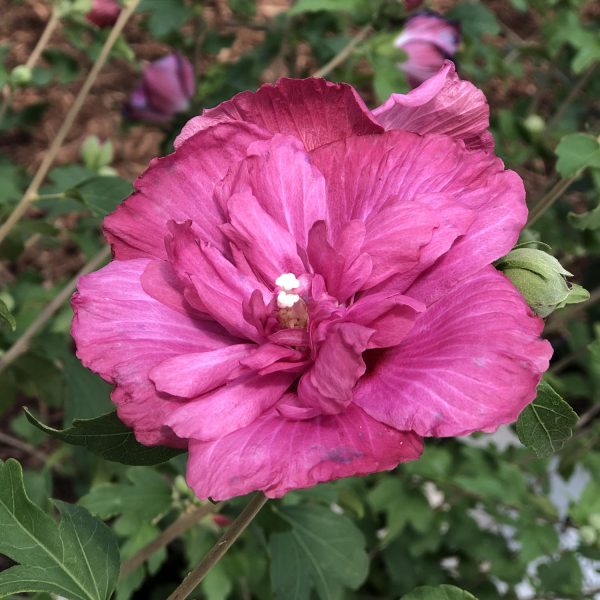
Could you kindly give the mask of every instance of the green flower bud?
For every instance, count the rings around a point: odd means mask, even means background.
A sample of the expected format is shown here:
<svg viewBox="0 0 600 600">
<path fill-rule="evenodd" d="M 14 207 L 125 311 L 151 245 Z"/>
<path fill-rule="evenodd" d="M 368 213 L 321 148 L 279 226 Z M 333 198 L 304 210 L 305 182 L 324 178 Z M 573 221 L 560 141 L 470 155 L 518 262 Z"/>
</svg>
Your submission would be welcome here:
<svg viewBox="0 0 600 600">
<path fill-rule="evenodd" d="M 541 317 L 546 317 L 556 310 L 570 304 L 584 301 L 589 298 L 589 293 L 583 288 L 575 284 L 569 284 L 565 278 L 573 275 L 565 270 L 556 258 L 539 249 L 527 247 L 517 247 L 506 256 L 496 262 L 495 266 L 506 275 L 519 290 L 531 308 Z"/>
<path fill-rule="evenodd" d="M 590 524 L 596 531 L 600 533 L 600 513 L 594 513 L 589 516 L 588 520 Z"/>
<path fill-rule="evenodd" d="M 81 147 L 81 156 L 84 163 L 88 168 L 96 171 L 100 171 L 111 163 L 113 159 L 113 147 L 111 142 L 107 140 L 103 142 L 96 136 L 92 135 L 87 137 Z"/>
<path fill-rule="evenodd" d="M 17 65 L 12 71 L 10 75 L 10 79 L 13 84 L 17 86 L 25 85 L 31 81 L 32 77 L 32 70 L 28 67 L 24 65 Z"/>
<path fill-rule="evenodd" d="M 546 128 L 546 124 L 543 118 L 536 114 L 531 114 L 524 120 L 523 124 L 526 130 L 533 134 L 539 134 L 543 132 Z"/>
<path fill-rule="evenodd" d="M 581 539 L 585 544 L 590 545 L 595 544 L 598 538 L 598 534 L 597 530 L 590 526 L 587 525 L 580 528 L 579 532 Z"/>
</svg>

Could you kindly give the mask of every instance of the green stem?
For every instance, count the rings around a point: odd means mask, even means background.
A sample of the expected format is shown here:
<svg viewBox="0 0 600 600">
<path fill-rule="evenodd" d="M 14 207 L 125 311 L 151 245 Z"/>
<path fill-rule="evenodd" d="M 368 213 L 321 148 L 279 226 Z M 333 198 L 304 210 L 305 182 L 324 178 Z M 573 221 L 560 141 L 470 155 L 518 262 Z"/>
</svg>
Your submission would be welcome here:
<svg viewBox="0 0 600 600">
<path fill-rule="evenodd" d="M 198 585 L 206 576 L 212 568 L 216 565 L 251 522 L 268 500 L 266 496 L 258 491 L 252 498 L 243 510 L 213 547 L 209 551 L 198 566 L 188 575 L 171 595 L 166 600 L 183 600 L 189 597 Z"/>
<path fill-rule="evenodd" d="M 32 52 L 24 65 L 28 69 L 32 69 L 35 65 L 48 44 L 53 33 L 59 23 L 60 17 L 60 11 L 55 7 L 52 12 L 44 30 Z M 13 92 L 12 88 L 9 87 L 5 92 L 3 101 L 0 107 L 0 122 L 2 121 L 7 110 L 12 100 Z"/>
<path fill-rule="evenodd" d="M 530 212 L 526 227 L 530 226 L 538 220 L 555 201 L 559 199 L 570 186 L 580 175 L 576 175 L 569 178 L 559 180 L 534 206 Z"/>
<path fill-rule="evenodd" d="M 50 147 L 46 153 L 32 181 L 21 199 L 0 229 L 0 244 L 5 239 L 14 225 L 20 220 L 36 197 L 38 191 L 57 155 L 64 141 L 83 105 L 85 100 L 97 78 L 121 32 L 141 0 L 129 0 L 116 22 L 95 62 Z"/>
<path fill-rule="evenodd" d="M 82 276 L 98 268 L 110 255 L 110 248 L 106 246 L 87 263 L 82 268 L 53 299 L 23 333 L 18 339 L 0 358 L 0 373 L 6 369 L 11 363 L 28 349 L 31 340 L 46 324 L 49 320 L 71 296 L 76 287 L 78 279 Z"/>
<path fill-rule="evenodd" d="M 548 130 L 551 130 L 560 120 L 572 102 L 582 90 L 593 75 L 599 63 L 595 62 L 585 71 L 577 81 L 567 96 L 560 105 L 556 112 L 549 120 L 547 126 Z"/>
<path fill-rule="evenodd" d="M 221 508 L 222 503 L 217 504 L 208 503 L 198 506 L 188 512 L 184 513 L 158 536 L 131 557 L 122 563 L 119 576 L 120 580 L 124 578 L 140 566 L 156 552 L 169 544 L 209 514 L 217 511 Z"/>
</svg>

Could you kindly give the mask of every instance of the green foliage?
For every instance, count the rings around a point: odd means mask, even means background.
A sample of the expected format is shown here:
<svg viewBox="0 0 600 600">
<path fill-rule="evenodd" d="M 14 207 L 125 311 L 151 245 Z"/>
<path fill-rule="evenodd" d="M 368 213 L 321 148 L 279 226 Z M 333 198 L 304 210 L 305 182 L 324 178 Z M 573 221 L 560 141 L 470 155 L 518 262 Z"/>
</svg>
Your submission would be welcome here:
<svg viewBox="0 0 600 600">
<path fill-rule="evenodd" d="M 521 442 L 526 446 L 534 451 L 538 457 L 545 457 L 561 449 L 567 440 L 571 437 L 573 429 L 578 420 L 577 415 L 567 403 L 545 382 L 541 382 L 538 387 L 536 399 L 522 411 L 517 422 L 517 433 Z"/>
<path fill-rule="evenodd" d="M 583 558 L 600 559 L 600 420 L 600 341 L 598 298 L 600 246 L 600 156 L 598 115 L 600 43 L 592 4 L 575 0 L 461 0 L 437 5 L 460 23 L 463 37 L 457 58 L 458 73 L 482 89 L 488 99 L 497 155 L 524 179 L 530 209 L 562 178 L 570 185 L 522 235 L 522 244 L 497 264 L 547 320 L 545 335 L 554 347 L 553 369 L 516 426 L 524 449 L 508 428 L 462 440 L 428 440 L 422 457 L 392 472 L 328 483 L 270 502 L 193 595 L 211 600 L 246 598 L 372 598 L 414 600 L 515 600 L 525 584 L 535 598 L 577 600 L 588 597 Z M 136 16 L 121 35 L 92 93 L 111 93 L 103 107 L 114 112 L 110 119 L 84 107 L 84 122 L 71 131 L 58 166 L 51 170 L 30 210 L 0 247 L 0 349 L 5 353 L 76 272 L 103 246 L 101 222 L 133 188 L 125 179 L 144 166 L 126 153 L 133 139 L 141 140 L 140 155 L 163 132 L 160 154 L 170 153 L 173 139 L 188 118 L 238 93 L 282 75 L 304 78 L 340 53 L 365 24 L 371 33 L 326 77 L 354 85 L 371 108 L 395 94 L 410 91 L 398 64 L 407 57 L 392 45 L 407 15 L 404 1 L 300 0 L 276 16 L 250 0 L 210 3 L 182 0 L 143 0 Z M 116 538 L 123 561 L 131 557 L 199 502 L 184 483 L 184 450 L 143 447 L 113 413 L 109 385 L 83 367 L 74 355 L 69 326 L 72 314 L 67 302 L 0 376 L 0 409 L 6 434 L 24 447 L 0 445 L 0 458 L 19 456 L 24 466 L 22 481 L 12 478 L 40 508 L 25 502 L 24 523 L 30 512 L 44 525 L 36 531 L 56 544 L 63 529 L 98 529 L 89 548 L 92 556 L 106 534 L 111 581 L 101 588 L 110 595 L 117 575 Z M 109 34 L 84 20 L 90 0 L 61 0 L 61 29 L 68 48 L 55 37 L 32 70 L 15 64 L 26 57 L 0 47 L 0 87 L 15 94 L 0 121 L 0 220 L 4 220 L 22 196 L 43 153 L 39 140 L 57 129 L 56 113 L 61 85 L 70 84 L 63 97 L 67 103 Z M 118 113 L 130 87 L 120 88 L 119 70 L 137 78 L 146 62 L 170 48 L 189 56 L 198 71 L 198 93 L 189 112 L 166 124 L 121 127 Z M 117 583 L 115 600 L 165 598 L 220 537 L 223 526 L 208 516 Z M 36 589 L 29 584 L 37 547 L 13 566 L 0 573 L 0 579 L 24 575 L 14 589 Z M 590 302 L 551 315 L 553 308 L 588 298 L 572 280 L 593 291 Z M 220 510 L 227 519 L 235 518 L 245 502 L 234 498 Z M 33 407 L 49 427 L 19 410 L 23 403 Z M 53 504 L 52 497 L 79 499 L 82 506 Z M 556 259 L 538 249 L 540 239 L 551 245 Z M 41 29 L 26 19 L 30 42 Z M 87 513 L 84 506 L 106 521 L 112 533 Z M 573 436 L 577 419 L 561 395 L 583 416 Z M 80 163 L 68 163 L 82 143 Z M 100 132 L 111 141 L 102 143 L 88 132 Z M 78 596 L 45 587 L 69 599 Z M 47 591 L 30 597 L 49 600 Z M 63 514 L 59 526 L 53 506 Z"/>
<path fill-rule="evenodd" d="M 0 539 L 0 553 L 5 554 L 19 564 L 0 573 L 0 598 L 23 592 L 49 592 L 77 600 L 108 600 L 115 586 L 119 568 L 119 554 L 116 541 L 109 528 L 105 524 L 91 516 L 85 509 L 56 500 L 54 502 L 61 515 L 59 524 L 30 501 L 25 492 L 21 467 L 17 461 L 11 460 L 4 462 L 0 461 L 0 520 L 2 524 L 2 535 Z"/>
<path fill-rule="evenodd" d="M 158 446 L 149 447 L 139 444 L 135 439 L 133 432 L 120 421 L 114 411 L 92 419 L 75 419 L 70 427 L 60 430 L 44 425 L 25 409 L 29 421 L 44 432 L 69 444 L 82 446 L 106 459 L 128 465 L 156 465 L 164 462 L 183 452 L 183 450 Z"/>
<path fill-rule="evenodd" d="M 137 10 L 140 12 L 149 12 L 148 27 L 152 35 L 158 37 L 163 37 L 179 30 L 189 20 L 193 13 L 191 8 L 182 0 L 142 0 Z"/>
<path fill-rule="evenodd" d="M 278 598 L 294 600 L 309 600 L 310 590 L 314 588 L 322 600 L 338 598 L 344 586 L 355 590 L 362 584 L 368 574 L 368 558 L 364 549 L 365 539 L 359 529 L 345 516 L 336 514 L 327 508 L 315 507 L 282 507 L 276 513 L 292 527 L 290 531 L 273 534 L 270 539 L 271 567 L 271 576 L 275 593 Z"/>
<path fill-rule="evenodd" d="M 16 321 L 14 317 L 11 313 L 9 309 L 4 300 L 0 299 L 0 321 L 2 325 L 8 327 L 12 331 L 16 331 Z"/>
<path fill-rule="evenodd" d="M 417 589 L 407 595 L 403 596 L 401 600 L 477 600 L 473 595 L 454 586 L 447 585 L 443 585 L 438 587 L 424 586 Z"/>
<path fill-rule="evenodd" d="M 556 148 L 556 154 L 558 158 L 556 168 L 562 177 L 569 177 L 588 167 L 596 168 L 600 168 L 600 142 L 597 138 L 590 135 L 577 133 L 563 137 Z"/>
<path fill-rule="evenodd" d="M 169 510 L 171 506 L 171 487 L 160 474 L 150 469 L 142 467 L 133 467 L 127 470 L 128 483 L 102 483 L 92 488 L 91 492 L 80 499 L 80 504 L 86 508 L 93 514 L 105 519 L 121 515 L 126 517 L 128 526 L 137 529 L 147 523 L 151 523 Z"/>
<path fill-rule="evenodd" d="M 290 10 L 289 15 L 296 15 L 304 13 L 323 11 L 334 11 L 352 12 L 364 6 L 365 2 L 364 0 L 298 0 Z"/>
</svg>

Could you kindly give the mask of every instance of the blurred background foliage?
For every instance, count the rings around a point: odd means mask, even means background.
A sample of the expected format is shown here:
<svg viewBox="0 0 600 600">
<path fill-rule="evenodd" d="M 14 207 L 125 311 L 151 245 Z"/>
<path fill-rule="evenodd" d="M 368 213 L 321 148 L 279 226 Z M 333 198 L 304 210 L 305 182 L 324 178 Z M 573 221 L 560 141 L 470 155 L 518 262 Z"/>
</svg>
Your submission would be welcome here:
<svg viewBox="0 0 600 600">
<path fill-rule="evenodd" d="M 548 318 L 545 332 L 556 352 L 547 379 L 581 417 L 570 440 L 553 457 L 541 459 L 519 444 L 511 427 L 494 434 L 429 443 L 422 459 L 391 472 L 319 486 L 270 503 L 193 596 L 210 600 L 265 598 L 319 599 L 466 598 L 448 590 L 409 594 L 417 586 L 457 585 L 482 600 L 535 600 L 600 598 L 600 146 L 600 4 L 592 0 L 432 0 L 421 5 L 460 22 L 463 39 L 455 60 L 461 75 L 483 89 L 489 101 L 497 154 L 524 179 L 534 222 L 523 232 L 522 241 L 543 240 L 578 282 L 592 292 L 590 301 L 558 311 Z M 0 333 L 1 361 L 75 274 L 102 251 L 101 220 L 131 191 L 131 182 L 153 156 L 171 151 L 173 139 L 187 118 L 242 91 L 283 76 L 307 77 L 342 53 L 344 60 L 326 76 L 355 85 L 371 108 L 409 87 L 397 65 L 404 55 L 391 44 L 405 22 L 408 7 L 399 0 L 266 0 L 143 0 L 113 51 L 31 209 L 0 247 L 0 312 L 6 316 Z M 29 423 L 21 407 L 26 406 L 45 423 L 57 428 L 68 427 L 74 418 L 91 418 L 111 411 L 110 387 L 78 363 L 69 333 L 71 308 L 61 301 L 17 354 L 0 366 L 0 458 L 16 457 L 23 465 L 26 493 L 45 511 L 52 510 L 49 497 L 77 503 L 108 523 L 119 541 L 122 560 L 126 560 L 198 503 L 183 481 L 185 459 L 180 455 L 159 466 L 125 467 L 49 437 Z M 0 86 L 5 104 L 0 122 L 0 217 L 3 221 L 19 200 L 109 31 L 91 25 L 68 2 L 58 29 L 34 69 L 21 69 L 50 16 L 51 5 L 41 0 L 0 0 Z M 119 581 L 116 598 L 164 599 L 216 539 L 246 501 L 239 498 L 220 507 L 220 517 L 210 515 Z M 159 125 L 128 121 L 121 111 L 144 64 L 175 49 L 191 60 L 198 84 L 189 110 Z M 14 563 L 0 555 L 0 571 Z"/>
</svg>

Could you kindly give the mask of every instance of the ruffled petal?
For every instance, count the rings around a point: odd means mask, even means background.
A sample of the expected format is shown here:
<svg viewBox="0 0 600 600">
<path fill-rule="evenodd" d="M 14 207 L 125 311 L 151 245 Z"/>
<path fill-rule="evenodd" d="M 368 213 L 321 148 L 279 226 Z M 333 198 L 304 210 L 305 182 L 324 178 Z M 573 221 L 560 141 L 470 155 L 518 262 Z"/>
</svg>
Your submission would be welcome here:
<svg viewBox="0 0 600 600">
<path fill-rule="evenodd" d="M 230 345 L 234 341 L 215 324 L 196 320 L 161 303 L 146 293 L 141 284 L 141 277 L 151 261 L 145 258 L 128 261 L 114 261 L 99 271 L 79 279 L 77 292 L 72 301 L 75 314 L 71 331 L 77 347 L 77 355 L 83 364 L 117 387 L 112 397 L 117 406 L 119 417 L 129 426 L 133 427 L 137 438 L 141 443 L 180 445 L 184 443 L 162 430 L 162 425 L 173 409 L 173 403 L 158 395 L 147 374 L 152 367 L 172 357 L 182 354 L 209 351 Z"/>
<path fill-rule="evenodd" d="M 356 383 L 364 373 L 366 368 L 361 354 L 367 349 L 373 330 L 355 323 L 349 322 L 332 325 L 328 331 L 327 337 L 320 347 L 318 354 L 313 365 L 301 378 L 298 384 L 298 397 L 302 405 L 318 409 L 324 414 L 336 414 L 344 410 L 352 400 L 352 391 Z"/>
<path fill-rule="evenodd" d="M 222 226 L 226 234 L 231 240 L 243 253 L 250 267 L 261 276 L 266 284 L 274 285 L 276 279 L 283 273 L 303 273 L 305 269 L 303 264 L 298 255 L 295 239 L 289 231 L 280 225 L 263 209 L 258 201 L 253 195 L 240 193 L 233 196 L 228 200 L 229 224 Z"/>
<path fill-rule="evenodd" d="M 285 373 L 275 373 L 270 375 L 262 376 L 253 374 L 242 377 L 208 394 L 175 407 L 168 416 L 165 423 L 181 438 L 191 438 L 195 440 L 209 441 L 224 437 L 251 424 L 261 415 L 272 407 L 283 395 L 296 376 Z M 221 468 L 217 464 L 214 468 Z"/>
<path fill-rule="evenodd" d="M 218 190 L 222 205 L 226 207 L 230 197 L 236 193 L 250 193 L 256 198 L 265 212 L 269 215 L 282 227 L 291 233 L 296 241 L 301 247 L 305 247 L 308 233 L 314 222 L 327 219 L 327 210 L 325 182 L 320 172 L 312 165 L 309 157 L 299 141 L 291 136 L 276 135 L 268 141 L 254 143 L 248 150 L 248 156 L 237 171 L 233 171 Z"/>
<path fill-rule="evenodd" d="M 367 349 L 384 348 L 398 345 L 408 334 L 412 329 L 419 314 L 425 310 L 425 305 L 418 301 L 403 295 L 384 292 L 361 296 L 348 310 L 345 317 L 349 321 L 369 328 L 375 331 L 368 341 Z"/>
<path fill-rule="evenodd" d="M 149 376 L 158 391 L 182 398 L 192 398 L 202 395 L 227 382 L 230 377 L 240 366 L 241 361 L 246 357 L 257 347 L 253 344 L 235 344 L 229 346 L 206 352 L 178 355 L 161 362 L 150 370 Z"/>
<path fill-rule="evenodd" d="M 348 223 L 341 233 L 333 246 L 329 243 L 327 227 L 324 221 L 317 222 L 310 230 L 307 251 L 307 257 L 314 272 L 322 276 L 329 294 L 336 297 L 340 302 L 345 302 L 363 286 L 370 276 L 373 267 L 371 256 L 361 251 L 366 232 L 365 225 L 361 222 L 356 220 Z"/>
<path fill-rule="evenodd" d="M 354 402 L 374 418 L 398 429 L 414 431 L 423 436 L 461 436 L 476 431 L 494 431 L 499 425 L 513 422 L 524 407 L 535 397 L 537 385 L 548 364 L 552 351 L 550 344 L 538 338 L 543 326 L 543 321 L 533 315 L 520 294 L 504 276 L 490 266 L 465 280 L 448 295 L 430 307 L 419 318 L 414 328 L 399 346 L 372 358 L 372 369 L 360 381 L 355 391 Z"/>
<path fill-rule="evenodd" d="M 257 140 L 269 138 L 269 134 L 258 127 L 242 123 L 231 123 L 205 131 L 170 155 L 152 161 L 149 168 L 135 182 L 135 192 L 112 213 L 106 217 L 103 224 L 105 235 L 110 244 L 117 259 L 148 257 L 167 258 L 163 241 L 167 231 L 167 221 L 172 220 L 180 222 L 192 219 L 198 239 L 210 242 L 223 251 L 227 250 L 226 239 L 219 227 L 225 220 L 221 207 L 214 201 L 213 192 L 218 182 L 222 180 L 232 165 L 238 162 L 245 156 L 248 145 Z"/>
<path fill-rule="evenodd" d="M 304 420 L 289 420 L 272 411 L 256 420 L 251 425 L 212 442 L 190 441 L 187 474 L 187 482 L 199 497 L 223 500 L 261 489 L 270 498 L 282 497 L 289 490 L 311 487 L 319 483 L 344 477 L 364 475 L 395 468 L 401 462 L 418 459 L 422 451 L 422 440 L 413 433 L 397 431 L 371 418 L 352 404 L 344 413 L 333 416 L 325 416 Z"/>
<path fill-rule="evenodd" d="M 455 139 L 464 141 L 467 148 L 491 151 L 493 147 L 493 139 L 489 131 L 489 106 L 483 93 L 470 82 L 458 78 L 454 64 L 447 60 L 438 73 L 407 94 L 392 94 L 384 104 L 373 110 L 373 114 L 377 120 L 387 130 L 402 130 L 422 134 L 434 133 L 447 135 Z"/>
<path fill-rule="evenodd" d="M 399 261 L 396 276 L 376 290 L 406 293 L 412 282 L 417 287 L 408 294 L 428 304 L 449 291 L 457 282 L 504 255 L 513 247 L 526 220 L 527 211 L 523 183 L 516 173 L 505 170 L 501 160 L 486 152 L 466 150 L 463 143 L 443 136 L 432 135 L 420 136 L 407 132 L 396 131 L 379 136 L 365 136 L 347 140 L 316 151 L 312 155 L 313 161 L 326 178 L 330 230 L 334 241 L 349 221 L 358 220 L 367 223 L 367 232 L 375 235 L 372 251 L 380 265 L 390 243 L 389 235 L 377 243 L 378 228 L 368 226 L 378 222 L 380 213 L 392 207 L 399 211 L 401 206 L 412 208 L 417 214 L 421 206 L 434 212 L 441 224 L 434 230 L 430 243 L 420 247 L 417 262 L 412 268 Z M 401 239 L 395 241 L 391 248 L 396 254 L 402 250 Z M 410 255 L 414 242 L 407 236 L 406 251 Z M 435 272 L 431 266 L 436 259 Z"/>
<path fill-rule="evenodd" d="M 216 321 L 232 335 L 245 339 L 260 341 L 262 337 L 255 326 L 248 322 L 244 315 L 244 302 L 249 300 L 256 289 L 263 294 L 265 299 L 269 299 L 270 293 L 256 278 L 245 276 L 215 248 L 206 243 L 197 241 L 193 233 L 193 224 L 189 222 L 178 224 L 172 222 L 168 225 L 172 234 L 166 238 L 166 245 L 171 265 L 183 283 L 191 282 L 195 296 L 188 293 L 187 298 Z"/>
<path fill-rule="evenodd" d="M 179 147 L 186 139 L 214 124 L 236 121 L 256 124 L 272 133 L 280 133 L 294 136 L 301 140 L 307 150 L 311 150 L 337 140 L 354 135 L 382 132 L 382 128 L 376 122 L 360 97 L 351 85 L 332 83 L 320 78 L 311 78 L 303 80 L 283 78 L 273 85 L 269 84 L 264 85 L 255 92 L 245 91 L 212 109 L 204 110 L 203 114 L 190 120 L 175 141 L 175 148 Z"/>
</svg>

